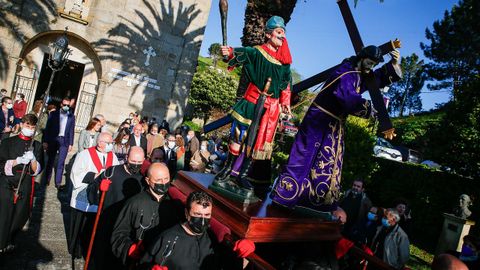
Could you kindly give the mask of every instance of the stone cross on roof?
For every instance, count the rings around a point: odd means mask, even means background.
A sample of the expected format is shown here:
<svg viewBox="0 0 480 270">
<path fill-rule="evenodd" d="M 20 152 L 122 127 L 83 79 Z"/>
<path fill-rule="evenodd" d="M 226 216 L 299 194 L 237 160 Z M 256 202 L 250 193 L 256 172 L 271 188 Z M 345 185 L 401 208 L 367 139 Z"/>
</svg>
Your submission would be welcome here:
<svg viewBox="0 0 480 270">
<path fill-rule="evenodd" d="M 144 63 L 145 66 L 149 66 L 150 65 L 149 61 L 151 56 L 155 57 L 156 55 L 155 51 L 154 50 L 150 45 L 147 51 L 145 48 L 143 51 L 144 54 L 146 54 L 146 59 Z"/>
</svg>

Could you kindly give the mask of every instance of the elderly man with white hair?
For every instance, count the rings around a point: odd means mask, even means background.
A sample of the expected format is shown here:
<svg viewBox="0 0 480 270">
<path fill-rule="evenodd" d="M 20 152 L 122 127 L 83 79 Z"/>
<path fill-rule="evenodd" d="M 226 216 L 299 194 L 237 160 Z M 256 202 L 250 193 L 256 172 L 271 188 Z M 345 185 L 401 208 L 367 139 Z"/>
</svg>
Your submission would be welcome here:
<svg viewBox="0 0 480 270">
<path fill-rule="evenodd" d="M 89 217 L 93 219 L 97 210 L 97 205 L 93 205 L 89 203 L 87 195 L 87 189 L 88 183 L 93 182 L 95 178 L 108 168 L 119 164 L 118 160 L 113 151 L 113 142 L 112 135 L 107 132 L 99 133 L 96 146 L 88 148 L 78 153 L 73 164 L 70 176 L 73 188 L 70 204 L 72 209 L 69 239 L 69 252 L 74 256 L 79 258 L 80 251 L 79 246 L 86 247 L 90 233 L 85 231 L 85 220 Z M 80 239 L 81 235 L 88 238 L 84 239 Z"/>
<path fill-rule="evenodd" d="M 378 257 L 396 269 L 402 269 L 409 260 L 409 240 L 407 235 L 398 224 L 400 220 L 400 216 L 397 210 L 390 208 L 387 209 L 383 218 L 382 219 L 382 225 L 378 227 L 377 231 L 372 244 L 372 249 L 377 257 Z"/>
</svg>

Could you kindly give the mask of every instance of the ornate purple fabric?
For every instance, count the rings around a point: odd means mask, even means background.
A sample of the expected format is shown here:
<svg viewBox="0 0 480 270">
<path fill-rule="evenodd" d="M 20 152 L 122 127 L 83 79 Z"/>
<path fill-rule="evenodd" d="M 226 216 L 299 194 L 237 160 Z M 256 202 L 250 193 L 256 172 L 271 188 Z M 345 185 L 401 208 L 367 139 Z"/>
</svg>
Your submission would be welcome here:
<svg viewBox="0 0 480 270">
<path fill-rule="evenodd" d="M 342 165 L 344 150 L 344 123 L 347 116 L 352 115 L 367 118 L 371 115 L 371 103 L 360 96 L 366 90 L 362 82 L 360 73 L 355 70 L 349 61 L 344 61 L 326 82 L 324 88 L 317 96 L 307 112 L 300 126 L 287 163 L 280 174 L 272 193 L 272 198 L 274 202 L 290 208 L 298 205 L 321 211 L 332 211 L 336 209 L 340 193 Z M 391 83 L 393 79 L 401 78 L 395 73 L 392 64 L 388 63 L 374 72 L 380 87 Z"/>
</svg>

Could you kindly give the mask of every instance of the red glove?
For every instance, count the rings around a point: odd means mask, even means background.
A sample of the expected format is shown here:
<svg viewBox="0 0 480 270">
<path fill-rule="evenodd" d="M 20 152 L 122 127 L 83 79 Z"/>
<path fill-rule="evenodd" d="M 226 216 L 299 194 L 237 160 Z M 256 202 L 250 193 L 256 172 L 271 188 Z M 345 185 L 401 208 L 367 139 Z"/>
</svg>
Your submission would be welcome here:
<svg viewBox="0 0 480 270">
<path fill-rule="evenodd" d="M 150 269 L 153 270 L 167 270 L 169 269 L 165 266 L 155 265 Z"/>
<path fill-rule="evenodd" d="M 353 247 L 354 243 L 351 241 L 343 237 L 336 243 L 335 250 L 336 258 L 339 259 L 346 255 L 349 250 Z"/>
<path fill-rule="evenodd" d="M 108 179 L 102 179 L 101 183 L 100 184 L 100 188 L 99 186 L 100 191 L 105 192 L 107 192 L 111 183 L 112 183 L 112 181 Z"/>
<path fill-rule="evenodd" d="M 255 245 L 253 241 L 246 239 L 236 240 L 233 250 L 233 251 L 237 253 L 238 257 L 242 258 L 246 258 L 247 257 L 255 251 Z"/>
<path fill-rule="evenodd" d="M 140 241 L 131 245 L 128 252 L 128 257 L 133 259 L 135 260 L 139 260 L 143 254 L 144 250 L 144 247 L 141 239 Z"/>
</svg>

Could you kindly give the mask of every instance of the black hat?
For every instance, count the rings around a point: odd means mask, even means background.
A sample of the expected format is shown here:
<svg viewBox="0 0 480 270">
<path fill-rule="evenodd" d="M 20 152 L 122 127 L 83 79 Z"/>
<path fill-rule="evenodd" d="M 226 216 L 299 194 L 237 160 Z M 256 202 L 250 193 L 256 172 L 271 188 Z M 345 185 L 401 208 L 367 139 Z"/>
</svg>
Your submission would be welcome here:
<svg viewBox="0 0 480 270">
<path fill-rule="evenodd" d="M 360 58 L 368 58 L 373 60 L 377 62 L 381 62 L 385 61 L 383 59 L 382 53 L 379 47 L 372 45 L 370 45 L 363 48 L 358 52 L 357 56 Z"/>
</svg>

